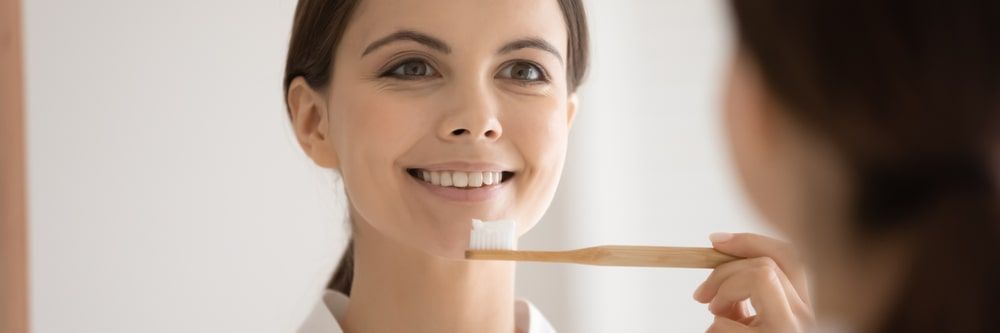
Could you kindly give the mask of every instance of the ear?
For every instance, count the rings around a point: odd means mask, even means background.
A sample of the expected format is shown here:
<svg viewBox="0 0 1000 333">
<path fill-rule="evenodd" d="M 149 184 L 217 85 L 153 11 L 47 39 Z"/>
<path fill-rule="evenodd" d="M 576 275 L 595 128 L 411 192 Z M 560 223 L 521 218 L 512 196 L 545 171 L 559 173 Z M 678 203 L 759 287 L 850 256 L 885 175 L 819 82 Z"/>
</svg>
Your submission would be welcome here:
<svg viewBox="0 0 1000 333">
<path fill-rule="evenodd" d="M 316 91 L 307 83 L 303 77 L 296 77 L 290 84 L 286 98 L 293 129 L 299 143 L 303 150 L 317 165 L 328 168 L 338 168 L 337 155 L 329 134 L 329 114 L 324 95 Z"/>
<path fill-rule="evenodd" d="M 569 95 L 567 105 L 567 127 L 571 130 L 578 108 L 579 101 L 577 93 L 574 92 Z"/>
</svg>

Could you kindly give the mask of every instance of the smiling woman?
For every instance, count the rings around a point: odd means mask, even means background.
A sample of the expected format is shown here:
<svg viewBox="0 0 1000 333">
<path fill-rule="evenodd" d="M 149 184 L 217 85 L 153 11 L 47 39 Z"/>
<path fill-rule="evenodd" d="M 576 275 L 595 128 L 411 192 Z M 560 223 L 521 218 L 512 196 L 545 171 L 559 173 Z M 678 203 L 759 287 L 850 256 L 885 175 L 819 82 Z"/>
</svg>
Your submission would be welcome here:
<svg viewBox="0 0 1000 333">
<path fill-rule="evenodd" d="M 467 245 L 471 219 L 516 219 L 520 235 L 534 227 L 550 204 L 562 171 L 569 132 L 576 109 L 575 92 L 587 68 L 587 36 L 584 10 L 579 0 L 462 2 L 446 1 L 327 1 L 301 0 L 296 11 L 284 81 L 288 110 L 300 147 L 318 165 L 335 171 L 343 178 L 354 236 L 330 284 L 331 290 L 302 330 L 389 331 L 546 331 L 551 329 L 530 303 L 513 301 L 514 264 L 502 262 L 476 263 L 459 260 Z"/>
</svg>

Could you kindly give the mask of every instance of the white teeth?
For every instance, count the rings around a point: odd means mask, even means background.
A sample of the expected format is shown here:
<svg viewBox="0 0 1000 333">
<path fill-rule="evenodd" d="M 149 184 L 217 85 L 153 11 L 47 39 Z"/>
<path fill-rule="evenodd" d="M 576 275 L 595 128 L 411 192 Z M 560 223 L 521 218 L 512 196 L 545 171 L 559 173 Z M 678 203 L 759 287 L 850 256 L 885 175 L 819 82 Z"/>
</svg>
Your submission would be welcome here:
<svg viewBox="0 0 1000 333">
<path fill-rule="evenodd" d="M 451 173 L 447 172 L 442 172 L 441 175 L 441 182 L 440 186 L 446 186 L 444 187 L 452 186 L 452 181 L 453 181 Z"/>
<path fill-rule="evenodd" d="M 468 174 L 468 186 L 471 187 L 481 187 L 483 184 L 483 173 L 479 172 L 472 172 Z"/>
<path fill-rule="evenodd" d="M 502 172 L 495 171 L 475 172 L 451 171 L 437 171 L 419 170 L 417 173 L 417 178 L 422 179 L 426 182 L 437 186 L 465 188 L 466 187 L 477 188 L 479 187 L 500 184 L 502 180 Z"/>
<path fill-rule="evenodd" d="M 469 177 L 468 173 L 464 172 L 454 172 L 452 175 L 453 185 L 456 187 L 464 187 L 468 186 L 469 182 Z"/>
</svg>

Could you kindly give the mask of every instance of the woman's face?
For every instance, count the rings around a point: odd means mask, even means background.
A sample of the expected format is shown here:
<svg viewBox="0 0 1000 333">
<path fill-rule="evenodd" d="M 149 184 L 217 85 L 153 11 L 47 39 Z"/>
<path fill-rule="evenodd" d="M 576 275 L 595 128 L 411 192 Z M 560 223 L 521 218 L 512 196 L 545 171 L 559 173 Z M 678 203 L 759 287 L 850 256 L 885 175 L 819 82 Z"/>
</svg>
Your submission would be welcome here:
<svg viewBox="0 0 1000 333">
<path fill-rule="evenodd" d="M 532 1 L 364 0 L 355 11 L 335 55 L 330 84 L 322 94 L 327 119 L 319 121 L 324 142 L 306 151 L 321 164 L 338 169 L 344 180 L 354 223 L 365 223 L 378 232 L 404 244 L 435 255 L 459 258 L 467 246 L 471 219 L 516 218 L 520 235 L 539 221 L 554 195 L 563 165 L 569 129 L 575 110 L 575 98 L 567 92 L 566 68 L 567 34 L 562 12 L 556 1 Z"/>
</svg>

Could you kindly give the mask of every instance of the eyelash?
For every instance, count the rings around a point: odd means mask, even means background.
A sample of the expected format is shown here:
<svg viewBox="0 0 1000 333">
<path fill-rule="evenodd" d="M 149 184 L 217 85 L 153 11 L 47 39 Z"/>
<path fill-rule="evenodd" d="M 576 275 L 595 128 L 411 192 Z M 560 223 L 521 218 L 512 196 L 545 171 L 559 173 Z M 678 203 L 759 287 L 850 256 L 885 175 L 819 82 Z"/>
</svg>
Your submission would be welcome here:
<svg viewBox="0 0 1000 333">
<path fill-rule="evenodd" d="M 382 71 L 379 77 L 396 79 L 401 80 L 420 80 L 425 78 L 438 76 L 438 70 L 425 59 L 413 57 L 414 58 L 406 58 L 396 62 L 389 66 L 386 70 Z M 419 63 L 425 65 L 428 71 L 434 73 L 434 75 L 408 75 L 395 73 L 396 71 L 401 69 L 402 67 L 412 63 Z"/>
<path fill-rule="evenodd" d="M 386 70 L 382 71 L 379 77 L 410 81 L 417 80 L 422 80 L 431 77 L 439 77 L 439 71 L 425 59 L 419 58 L 407 58 L 391 64 Z M 538 80 L 522 80 L 511 78 L 501 78 L 524 86 L 539 84 L 549 83 L 550 79 L 549 75 L 543 66 L 531 61 L 523 60 L 516 60 L 508 62 L 503 65 L 495 76 L 496 77 L 509 69 L 512 70 L 512 66 L 519 65 L 528 65 L 533 67 L 538 73 Z M 408 75 L 395 73 L 404 66 L 413 63 L 419 63 L 427 67 L 426 71 L 434 74 L 431 75 Z"/>
<path fill-rule="evenodd" d="M 497 75 L 507 71 L 509 67 L 511 71 L 513 70 L 512 66 L 519 65 L 531 65 L 538 73 L 538 80 L 523 80 L 511 78 L 503 78 L 509 80 L 521 85 L 531 85 L 548 83 L 550 82 L 550 78 L 544 67 L 534 62 L 525 60 L 515 60 L 504 64 Z"/>
</svg>

